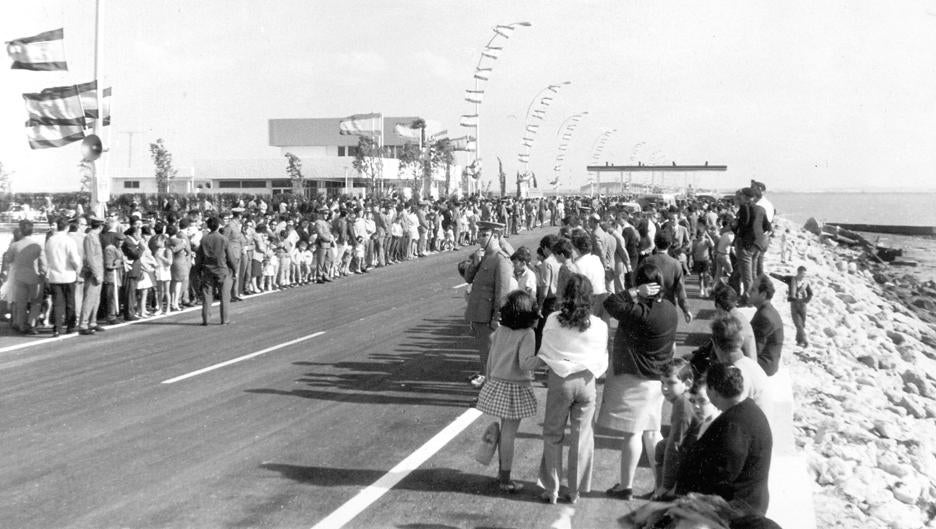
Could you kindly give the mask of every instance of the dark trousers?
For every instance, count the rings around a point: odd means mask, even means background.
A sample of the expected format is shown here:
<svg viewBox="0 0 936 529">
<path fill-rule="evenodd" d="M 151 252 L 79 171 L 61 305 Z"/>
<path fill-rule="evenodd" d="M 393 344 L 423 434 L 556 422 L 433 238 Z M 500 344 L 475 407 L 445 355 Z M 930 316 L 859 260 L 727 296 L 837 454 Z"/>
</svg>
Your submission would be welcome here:
<svg viewBox="0 0 936 529">
<path fill-rule="evenodd" d="M 217 275 L 207 273 L 201 278 L 202 306 L 202 322 L 206 324 L 209 320 L 211 306 L 214 300 L 214 295 L 216 288 L 220 293 L 221 302 L 220 305 L 220 311 L 221 323 L 228 322 L 228 307 L 230 300 L 232 282 L 232 278 L 230 274 Z"/>
<path fill-rule="evenodd" d="M 138 303 L 137 300 L 137 289 L 138 279 L 127 277 L 126 282 L 123 286 L 125 303 L 124 310 L 124 318 L 127 319 L 135 317 Z"/>
<path fill-rule="evenodd" d="M 805 325 L 807 313 L 806 307 L 807 303 L 799 300 L 791 301 L 791 315 L 796 331 L 796 344 L 804 344 L 808 343 L 805 330 Z"/>
<path fill-rule="evenodd" d="M 238 285 L 240 278 L 244 276 L 241 273 L 241 268 L 242 260 L 239 252 L 236 256 L 232 256 L 234 267 L 233 269 L 234 273 L 238 274 L 236 278 L 231 278 L 232 280 L 230 283 L 230 291 L 231 297 L 240 297 L 240 290 L 238 289 Z"/>
<path fill-rule="evenodd" d="M 52 294 L 53 312 L 52 318 L 54 331 L 61 332 L 67 329 L 73 329 L 76 324 L 75 301 L 75 283 L 50 283 L 49 286 Z"/>
<path fill-rule="evenodd" d="M 545 325 L 547 317 L 554 311 L 556 310 L 557 298 L 555 297 L 548 297 L 544 299 L 541 311 L 542 316 L 539 320 L 535 329 L 535 349 L 538 353 L 542 340 L 543 329 Z"/>
<path fill-rule="evenodd" d="M 119 308 L 115 294 L 115 283 L 105 283 L 102 285 L 101 296 L 101 303 L 99 311 L 99 316 L 107 320 L 115 320 L 118 314 Z"/>
</svg>

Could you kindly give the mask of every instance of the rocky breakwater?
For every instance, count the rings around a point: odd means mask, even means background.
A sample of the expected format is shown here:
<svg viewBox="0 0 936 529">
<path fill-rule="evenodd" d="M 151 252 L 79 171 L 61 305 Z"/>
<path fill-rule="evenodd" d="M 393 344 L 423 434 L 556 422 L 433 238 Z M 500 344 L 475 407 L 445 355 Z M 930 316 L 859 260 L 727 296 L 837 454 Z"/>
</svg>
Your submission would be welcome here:
<svg viewBox="0 0 936 529">
<path fill-rule="evenodd" d="M 778 266 L 777 247 L 770 250 L 771 271 L 792 275 L 799 264 L 807 267 L 814 293 L 807 321 L 810 347 L 795 347 L 785 286 L 780 282 L 773 301 L 788 325 L 784 356 L 795 388 L 794 437 L 807 459 L 810 477 L 816 481 L 815 502 L 817 528 L 936 528 L 936 325 L 931 303 L 936 297 L 936 288 L 891 275 L 871 262 L 862 251 L 843 248 L 779 219 L 780 229 L 790 228 L 796 247 L 792 263 Z"/>
</svg>

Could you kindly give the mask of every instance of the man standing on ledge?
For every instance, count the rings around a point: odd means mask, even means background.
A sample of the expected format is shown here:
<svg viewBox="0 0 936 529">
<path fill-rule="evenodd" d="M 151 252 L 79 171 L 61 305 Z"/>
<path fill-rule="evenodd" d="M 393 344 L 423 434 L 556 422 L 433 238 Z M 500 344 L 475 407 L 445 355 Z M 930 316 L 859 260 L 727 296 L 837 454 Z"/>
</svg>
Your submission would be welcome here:
<svg viewBox="0 0 936 529">
<path fill-rule="evenodd" d="M 236 266 L 230 252 L 228 240 L 219 233 L 220 222 L 217 217 L 208 217 L 206 224 L 210 232 L 203 237 L 196 255 L 196 264 L 201 276 L 201 287 L 203 296 L 202 315 L 202 325 L 207 326 L 210 313 L 210 308 L 213 302 L 213 293 L 216 288 L 220 290 L 221 304 L 220 312 L 222 325 L 231 324 L 228 315 L 228 306 L 230 299 L 232 278 Z"/>
<path fill-rule="evenodd" d="M 479 351 L 480 371 L 468 380 L 473 386 L 480 388 L 484 383 L 492 333 L 499 324 L 501 306 L 507 296 L 512 272 L 512 265 L 507 254 L 502 248 L 499 237 L 506 224 L 481 220 L 478 224 L 478 241 L 481 248 L 472 255 L 464 272 L 464 278 L 471 286 L 465 317 L 469 324 Z"/>
</svg>

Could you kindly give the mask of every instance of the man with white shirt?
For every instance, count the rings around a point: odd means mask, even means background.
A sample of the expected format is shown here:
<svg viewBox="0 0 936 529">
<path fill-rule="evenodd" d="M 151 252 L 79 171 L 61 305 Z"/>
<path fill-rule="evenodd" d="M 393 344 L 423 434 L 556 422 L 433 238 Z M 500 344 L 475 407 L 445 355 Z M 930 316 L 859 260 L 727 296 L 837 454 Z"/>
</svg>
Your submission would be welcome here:
<svg viewBox="0 0 936 529">
<path fill-rule="evenodd" d="M 65 217 L 59 217 L 55 222 L 56 232 L 48 238 L 45 244 L 45 251 L 48 267 L 46 278 L 53 296 L 53 332 L 52 337 L 58 337 L 61 332 L 70 333 L 74 332 L 76 323 L 74 288 L 82 262 L 75 240 L 67 235 L 68 221 Z"/>
<path fill-rule="evenodd" d="M 772 238 L 772 226 L 775 214 L 775 208 L 765 195 L 766 191 L 766 185 L 761 182 L 751 179 L 751 187 L 755 193 L 755 205 L 762 207 L 765 212 L 765 217 L 767 222 L 771 227 L 766 233 L 766 244 L 765 249 L 758 254 L 755 263 L 755 267 L 754 274 L 758 276 L 764 274 L 763 265 L 763 260 Z"/>
</svg>

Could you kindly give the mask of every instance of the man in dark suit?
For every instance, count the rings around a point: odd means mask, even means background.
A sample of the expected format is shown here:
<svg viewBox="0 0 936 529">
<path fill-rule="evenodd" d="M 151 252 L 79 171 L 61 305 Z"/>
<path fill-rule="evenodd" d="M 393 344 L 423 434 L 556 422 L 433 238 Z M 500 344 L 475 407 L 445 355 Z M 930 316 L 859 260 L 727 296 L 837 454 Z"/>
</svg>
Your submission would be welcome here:
<svg viewBox="0 0 936 529">
<path fill-rule="evenodd" d="M 743 398 L 744 381 L 741 372 L 737 367 L 722 363 L 714 363 L 706 373 L 707 393 L 710 401 L 722 412 L 699 439 L 690 445 L 680 463 L 677 478 L 676 493 L 682 495 L 690 492 L 719 495 L 735 507 L 748 513 L 765 515 L 769 503 L 768 480 L 771 459 L 772 435 L 766 416 L 752 400 Z"/>
<path fill-rule="evenodd" d="M 228 314 L 228 305 L 230 300 L 232 277 L 236 269 L 227 238 L 219 233 L 220 222 L 217 217 L 211 217 L 207 219 L 206 224 L 210 232 L 204 236 L 196 254 L 196 263 L 201 275 L 201 288 L 203 296 L 202 315 L 202 325 L 208 325 L 215 287 L 220 290 L 221 304 L 220 312 L 222 325 L 231 324 Z"/>
<path fill-rule="evenodd" d="M 685 322 L 691 324 L 692 316 L 687 301 L 682 265 L 678 260 L 669 255 L 668 251 L 672 244 L 672 240 L 668 234 L 661 232 L 656 235 L 655 240 L 656 252 L 644 259 L 641 265 L 648 263 L 653 265 L 660 269 L 663 280 L 660 286 L 663 298 L 668 300 L 673 304 L 679 306 L 683 313 Z"/>
<path fill-rule="evenodd" d="M 772 305 L 771 301 L 775 291 L 773 283 L 768 276 L 762 275 L 755 278 L 751 287 L 749 302 L 758 309 L 751 320 L 751 326 L 754 332 L 758 363 L 768 376 L 773 376 L 779 368 L 784 337 L 783 332 L 783 322 L 778 312 Z"/>
<path fill-rule="evenodd" d="M 753 280 L 755 264 L 759 253 L 766 251 L 770 226 L 763 208 L 755 204 L 756 192 L 747 186 L 738 193 L 739 207 L 736 220 L 735 239 L 736 254 L 742 287 L 739 293 L 746 299 Z"/>
<path fill-rule="evenodd" d="M 469 379 L 475 387 L 483 386 L 491 340 L 491 335 L 498 325 L 500 318 L 500 308 L 507 296 L 513 268 L 507 253 L 503 249 L 500 242 L 500 235 L 505 226 L 501 223 L 482 221 L 478 222 L 478 238 L 480 249 L 471 256 L 463 277 L 471 286 L 465 317 L 470 326 L 478 347 L 480 360 L 480 372 Z"/>
</svg>

